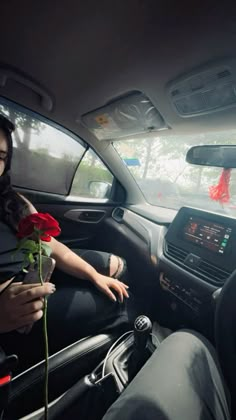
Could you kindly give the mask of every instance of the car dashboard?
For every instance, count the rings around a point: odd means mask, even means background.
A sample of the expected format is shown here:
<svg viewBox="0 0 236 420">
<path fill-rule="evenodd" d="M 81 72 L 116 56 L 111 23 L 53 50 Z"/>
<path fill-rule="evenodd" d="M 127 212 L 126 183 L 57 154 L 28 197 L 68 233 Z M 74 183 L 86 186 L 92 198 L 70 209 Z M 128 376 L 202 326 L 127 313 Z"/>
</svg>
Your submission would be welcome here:
<svg viewBox="0 0 236 420">
<path fill-rule="evenodd" d="M 203 324 L 200 330 L 205 329 L 207 325 L 206 316 L 214 323 L 214 316 L 215 300 L 228 277 L 229 277 L 236 267 L 236 262 L 233 257 L 236 244 L 236 220 L 232 218 L 191 208 L 182 208 L 177 214 L 166 234 L 163 243 L 163 250 L 161 258 L 161 264 L 160 284 L 163 289 L 166 290 L 191 310 L 191 314 L 195 316 L 199 320 L 199 324 Z M 212 328 L 208 324 L 208 330 L 212 333 Z"/>
<path fill-rule="evenodd" d="M 234 259 L 234 249 L 236 249 L 236 219 L 188 207 L 183 207 L 178 211 L 171 224 L 156 223 L 141 216 L 128 209 L 115 209 L 112 217 L 118 221 L 115 214 L 119 215 L 119 223 L 123 223 L 145 243 L 149 262 L 155 268 L 153 277 L 152 294 L 156 296 L 154 303 L 157 319 L 172 328 L 193 328 L 200 331 L 210 338 L 214 338 L 214 316 L 216 299 L 219 295 L 221 289 L 227 279 L 236 268 L 236 259 Z"/>
</svg>

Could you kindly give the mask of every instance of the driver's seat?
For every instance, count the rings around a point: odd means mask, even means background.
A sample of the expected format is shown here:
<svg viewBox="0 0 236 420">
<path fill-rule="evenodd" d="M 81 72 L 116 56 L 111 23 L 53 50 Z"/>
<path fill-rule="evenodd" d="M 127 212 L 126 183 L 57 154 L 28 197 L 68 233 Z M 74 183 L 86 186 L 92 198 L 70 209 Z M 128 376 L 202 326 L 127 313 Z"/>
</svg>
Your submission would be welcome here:
<svg viewBox="0 0 236 420">
<path fill-rule="evenodd" d="M 72 344 L 53 355 L 49 359 L 49 401 L 53 400 L 62 394 L 77 381 L 92 370 L 102 359 L 109 348 L 117 338 L 117 334 L 101 334 L 84 338 Z M 7 408 L 4 412 L 4 419 L 20 418 L 28 414 L 43 405 L 44 388 L 44 361 L 42 361 L 12 379 L 11 384 L 11 389 Z"/>
</svg>

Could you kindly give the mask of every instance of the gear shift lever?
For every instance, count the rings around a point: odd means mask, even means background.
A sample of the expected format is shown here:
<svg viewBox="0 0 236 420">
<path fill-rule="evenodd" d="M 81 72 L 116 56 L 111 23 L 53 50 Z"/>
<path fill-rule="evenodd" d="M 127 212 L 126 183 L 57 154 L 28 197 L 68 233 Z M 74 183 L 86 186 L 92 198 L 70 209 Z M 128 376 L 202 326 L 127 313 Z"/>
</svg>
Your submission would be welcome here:
<svg viewBox="0 0 236 420">
<path fill-rule="evenodd" d="M 143 315 L 139 315 L 135 320 L 134 325 L 134 347 L 139 351 L 140 355 L 145 352 L 145 350 L 148 340 L 150 334 L 152 330 L 152 324 L 150 320 L 147 316 Z"/>
<path fill-rule="evenodd" d="M 115 347 L 110 353 L 109 357 L 107 357 L 103 363 L 102 368 L 106 373 L 112 373 L 115 377 L 119 391 L 121 393 L 124 389 L 136 375 L 146 362 L 155 349 L 149 337 L 152 330 L 152 324 L 149 318 L 144 315 L 140 315 L 134 320 L 133 333 L 127 332 L 129 336 L 123 340 L 123 342 Z M 106 361 L 106 371 L 104 368 L 104 364 Z"/>
<path fill-rule="evenodd" d="M 130 361 L 128 362 L 129 366 L 129 373 L 130 377 L 134 377 L 138 371 L 139 371 L 146 361 L 148 357 L 146 350 L 148 339 L 152 330 L 152 324 L 149 318 L 145 315 L 141 315 L 136 318 L 134 325 L 134 344 L 133 351 L 130 357 Z"/>
</svg>

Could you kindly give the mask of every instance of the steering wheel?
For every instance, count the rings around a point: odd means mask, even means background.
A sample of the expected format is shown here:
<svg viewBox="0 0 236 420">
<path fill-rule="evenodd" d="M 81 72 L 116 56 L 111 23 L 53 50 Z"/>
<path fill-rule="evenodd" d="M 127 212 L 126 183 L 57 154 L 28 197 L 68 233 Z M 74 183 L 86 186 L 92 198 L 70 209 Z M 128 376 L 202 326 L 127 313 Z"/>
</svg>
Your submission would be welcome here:
<svg viewBox="0 0 236 420">
<path fill-rule="evenodd" d="M 232 403 L 235 399 L 236 389 L 236 316 L 236 269 L 227 280 L 222 289 L 217 301 L 215 321 L 215 332 L 216 346 L 221 366 L 227 383 L 230 389 L 232 399 Z"/>
</svg>

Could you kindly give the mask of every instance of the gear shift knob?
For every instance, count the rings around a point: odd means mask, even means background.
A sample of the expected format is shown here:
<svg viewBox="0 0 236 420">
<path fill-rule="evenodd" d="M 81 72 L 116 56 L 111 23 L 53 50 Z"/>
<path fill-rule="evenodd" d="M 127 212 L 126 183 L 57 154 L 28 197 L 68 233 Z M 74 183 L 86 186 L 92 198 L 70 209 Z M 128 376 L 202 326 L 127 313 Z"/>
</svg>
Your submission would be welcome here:
<svg viewBox="0 0 236 420">
<path fill-rule="evenodd" d="M 150 319 L 146 316 L 144 315 L 140 315 L 135 319 L 134 324 L 134 346 L 135 346 L 137 350 L 141 352 L 145 350 L 149 336 L 152 330 L 152 323 Z"/>
</svg>

